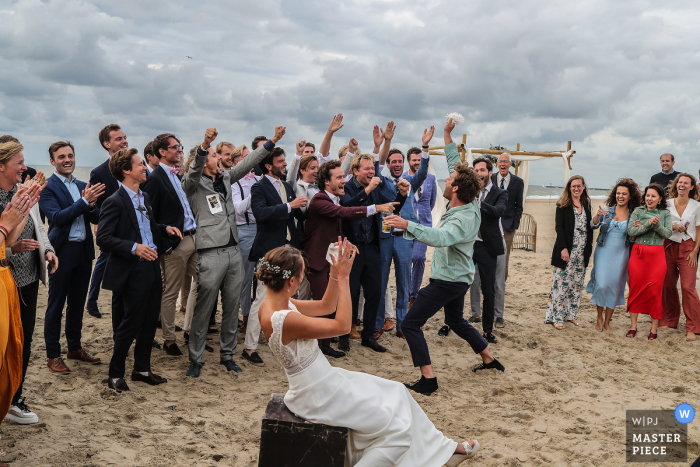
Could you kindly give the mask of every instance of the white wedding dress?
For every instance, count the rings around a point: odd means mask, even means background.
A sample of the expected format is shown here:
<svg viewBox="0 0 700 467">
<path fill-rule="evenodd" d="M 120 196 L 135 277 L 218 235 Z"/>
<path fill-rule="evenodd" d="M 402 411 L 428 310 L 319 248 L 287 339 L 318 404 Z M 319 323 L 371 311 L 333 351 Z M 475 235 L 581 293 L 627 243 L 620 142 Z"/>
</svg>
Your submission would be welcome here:
<svg viewBox="0 0 700 467">
<path fill-rule="evenodd" d="M 320 351 L 316 340 L 303 339 L 293 340 L 287 345 L 282 345 L 282 332 L 285 319 L 289 313 L 299 313 L 291 302 L 289 310 L 276 311 L 270 318 L 273 330 L 268 346 L 284 368 L 289 382 L 289 389 L 284 398 L 285 404 L 294 414 L 311 422 L 349 428 L 346 462 L 346 466 L 369 467 L 439 467 L 446 463 L 457 447 L 457 442 L 445 437 L 434 426 L 403 384 L 367 374 L 332 367 Z"/>
</svg>

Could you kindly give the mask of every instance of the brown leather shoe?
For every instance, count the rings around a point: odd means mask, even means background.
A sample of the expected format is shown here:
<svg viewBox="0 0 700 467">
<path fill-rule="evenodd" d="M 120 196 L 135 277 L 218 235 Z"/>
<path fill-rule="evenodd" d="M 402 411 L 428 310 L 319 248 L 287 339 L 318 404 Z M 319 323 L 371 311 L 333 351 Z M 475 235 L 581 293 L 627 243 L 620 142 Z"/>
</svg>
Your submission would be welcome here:
<svg viewBox="0 0 700 467">
<path fill-rule="evenodd" d="M 361 337 L 359 333 L 357 332 L 357 328 L 355 324 L 353 324 L 350 331 L 349 335 L 351 339 L 360 339 Z"/>
<path fill-rule="evenodd" d="M 379 339 L 382 335 L 384 331 L 382 328 L 376 328 L 373 336 L 375 341 Z"/>
<path fill-rule="evenodd" d="M 400 331 L 397 331 L 396 333 L 396 337 L 405 339 L 404 333 Z"/>
<path fill-rule="evenodd" d="M 47 365 L 50 371 L 55 374 L 61 375 L 65 375 L 70 373 L 71 371 L 64 362 L 62 358 L 58 357 L 59 358 L 49 359 Z"/>
<path fill-rule="evenodd" d="M 72 360 L 76 360 L 92 364 L 97 364 L 101 362 L 101 359 L 97 357 L 94 357 L 87 353 L 84 349 L 81 349 L 76 351 L 67 353 L 67 358 Z"/>
<path fill-rule="evenodd" d="M 390 331 L 394 329 L 394 326 L 391 320 L 392 319 L 386 318 L 385 321 L 383 328 L 384 331 Z"/>
</svg>

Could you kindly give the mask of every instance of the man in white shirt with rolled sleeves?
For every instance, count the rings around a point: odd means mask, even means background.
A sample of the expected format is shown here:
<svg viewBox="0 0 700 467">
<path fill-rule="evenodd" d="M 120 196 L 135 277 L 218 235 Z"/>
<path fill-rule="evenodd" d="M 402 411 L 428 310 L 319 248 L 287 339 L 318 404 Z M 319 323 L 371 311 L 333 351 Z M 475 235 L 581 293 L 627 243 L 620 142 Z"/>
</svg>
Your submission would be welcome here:
<svg viewBox="0 0 700 467">
<path fill-rule="evenodd" d="M 248 257 L 257 231 L 257 224 L 252 211 L 250 191 L 252 186 L 259 181 L 260 177 L 256 176 L 252 171 L 232 185 L 232 198 L 236 213 L 236 221 L 245 274 L 242 287 L 240 301 L 243 320 L 240 330 L 245 334 L 247 323 L 252 301 L 252 293 L 253 275 L 255 267 L 255 262 L 249 261 Z M 233 150 L 232 159 L 234 165 L 251 153 L 247 146 L 243 145 Z"/>
</svg>

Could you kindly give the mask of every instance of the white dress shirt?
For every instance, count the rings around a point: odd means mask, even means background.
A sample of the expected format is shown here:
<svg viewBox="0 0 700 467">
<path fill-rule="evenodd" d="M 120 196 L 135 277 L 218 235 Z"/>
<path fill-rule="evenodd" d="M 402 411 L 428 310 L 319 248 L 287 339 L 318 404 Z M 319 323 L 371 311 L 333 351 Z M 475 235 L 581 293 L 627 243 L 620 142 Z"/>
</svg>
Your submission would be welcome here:
<svg viewBox="0 0 700 467">
<path fill-rule="evenodd" d="M 672 225 L 686 225 L 686 232 L 678 232 L 674 230 L 669 240 L 679 243 L 689 239 L 696 241 L 696 227 L 700 225 L 700 202 L 690 199 L 688 204 L 685 209 L 682 216 L 679 215 L 675 205 L 675 198 L 674 198 L 667 201 L 667 208 L 670 212 L 671 216 Z"/>
<path fill-rule="evenodd" d="M 511 175 L 509 171 L 505 177 L 504 177 L 500 174 L 500 170 L 497 174 L 497 184 L 500 189 L 501 185 L 501 181 L 503 180 L 503 189 L 507 189 L 509 185 L 510 179 L 511 181 Z"/>
<path fill-rule="evenodd" d="M 336 206 L 340 206 L 340 198 L 335 195 L 334 195 L 326 190 L 324 190 L 331 200 Z M 376 214 L 376 205 L 369 205 L 371 206 L 367 206 L 367 217 L 370 217 L 372 215 Z"/>
<path fill-rule="evenodd" d="M 258 182 L 260 178 L 256 176 L 250 177 L 247 176 L 232 184 L 232 199 L 235 211 L 237 225 L 255 224 L 256 221 L 251 208 L 251 198 L 250 193 L 252 185 Z"/>
</svg>

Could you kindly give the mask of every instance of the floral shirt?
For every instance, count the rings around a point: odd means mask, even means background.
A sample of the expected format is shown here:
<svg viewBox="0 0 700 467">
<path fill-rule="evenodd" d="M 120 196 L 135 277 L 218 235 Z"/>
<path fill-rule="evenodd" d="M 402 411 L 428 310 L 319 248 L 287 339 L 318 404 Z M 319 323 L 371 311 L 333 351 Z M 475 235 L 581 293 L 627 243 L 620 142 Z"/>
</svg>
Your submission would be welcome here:
<svg viewBox="0 0 700 467">
<path fill-rule="evenodd" d="M 11 270 L 17 287 L 23 287 L 39 280 L 39 272 L 38 268 L 39 262 L 39 251 L 37 250 L 14 254 L 8 257 L 14 264 L 15 268 Z M 23 230 L 17 240 L 32 239 L 36 240 L 35 231 L 35 227 L 31 216 L 27 216 L 27 220 Z M 0 209 L 4 209 L 17 191 L 16 185 L 10 192 L 6 191 L 0 188 Z"/>
</svg>

